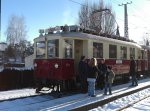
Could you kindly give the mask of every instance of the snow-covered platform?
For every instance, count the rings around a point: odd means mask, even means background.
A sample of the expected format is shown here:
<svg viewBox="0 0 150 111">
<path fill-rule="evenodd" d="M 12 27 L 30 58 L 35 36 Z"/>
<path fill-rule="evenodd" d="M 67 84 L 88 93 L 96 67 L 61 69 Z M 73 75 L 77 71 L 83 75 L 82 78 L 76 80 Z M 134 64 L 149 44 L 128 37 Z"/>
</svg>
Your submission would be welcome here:
<svg viewBox="0 0 150 111">
<path fill-rule="evenodd" d="M 131 83 L 120 85 L 118 86 L 114 86 L 112 89 L 113 94 L 111 95 L 104 96 L 102 90 L 97 90 L 96 92 L 97 96 L 95 97 L 89 97 L 87 93 L 85 94 L 76 94 L 72 96 L 69 96 L 56 99 L 51 99 L 44 101 L 40 101 L 43 100 L 40 96 L 40 98 L 36 98 L 36 101 L 34 100 L 35 98 L 23 100 L 23 99 L 11 101 L 0 102 L 0 110 L 7 111 L 40 111 L 47 111 L 60 110 L 58 111 L 70 110 L 76 108 L 80 106 L 83 106 L 89 104 L 106 99 L 108 99 L 124 93 L 132 91 L 143 87 L 148 86 L 150 85 L 150 78 L 142 80 L 139 81 L 139 85 L 135 87 L 129 87 Z M 145 92 L 145 93 L 150 95 L 150 88 L 148 88 Z M 1 94 L 0 96 L 2 96 Z"/>
<path fill-rule="evenodd" d="M 21 98 L 30 97 L 41 95 L 43 95 L 51 92 L 52 90 L 48 88 L 45 87 L 41 89 L 43 90 L 39 91 L 42 93 L 36 93 L 36 89 L 32 88 L 17 89 L 13 90 L 5 91 L 1 91 L 0 94 L 0 103 L 2 101 L 13 100 Z"/>
<path fill-rule="evenodd" d="M 29 89 L 22 89 L 16 90 L 18 89 L 14 90 L 6 91 L 1 91 L 0 94 L 0 101 L 6 100 L 10 100 L 11 98 L 11 100 L 16 98 L 25 97 L 37 95 L 35 92 L 35 89 L 31 89 L 33 88 Z"/>
</svg>

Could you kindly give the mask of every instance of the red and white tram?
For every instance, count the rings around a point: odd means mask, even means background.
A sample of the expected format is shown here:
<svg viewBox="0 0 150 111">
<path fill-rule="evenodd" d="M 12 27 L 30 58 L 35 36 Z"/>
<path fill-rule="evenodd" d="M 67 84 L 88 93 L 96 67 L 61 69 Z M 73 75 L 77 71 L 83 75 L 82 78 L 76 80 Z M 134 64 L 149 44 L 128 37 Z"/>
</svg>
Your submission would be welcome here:
<svg viewBox="0 0 150 111">
<path fill-rule="evenodd" d="M 147 49 L 142 47 L 136 43 L 126 39 L 122 37 L 112 36 L 114 37 L 106 37 L 98 35 L 95 34 L 94 31 L 80 29 L 79 27 L 75 26 L 65 26 L 60 28 L 63 30 L 58 30 L 58 26 L 56 31 L 52 30 L 51 30 L 47 33 L 45 33 L 45 35 L 40 34 L 40 36 L 34 39 L 34 59 L 35 57 L 34 64 L 34 73 L 35 77 L 42 80 L 53 81 L 59 81 L 63 82 L 68 81 L 75 81 L 78 74 L 78 70 L 77 67 L 79 62 L 80 56 L 85 55 L 87 59 L 89 59 L 93 57 L 97 58 L 98 61 L 103 58 L 105 58 L 106 62 L 107 65 L 111 65 L 112 66 L 114 71 L 118 77 L 121 77 L 128 76 L 129 71 L 129 67 L 130 57 L 133 56 L 137 62 L 138 63 L 137 68 L 138 72 L 150 70 L 150 65 L 148 65 L 148 61 L 150 60 L 150 53 L 148 47 Z M 89 34 L 92 33 L 94 34 Z"/>
</svg>

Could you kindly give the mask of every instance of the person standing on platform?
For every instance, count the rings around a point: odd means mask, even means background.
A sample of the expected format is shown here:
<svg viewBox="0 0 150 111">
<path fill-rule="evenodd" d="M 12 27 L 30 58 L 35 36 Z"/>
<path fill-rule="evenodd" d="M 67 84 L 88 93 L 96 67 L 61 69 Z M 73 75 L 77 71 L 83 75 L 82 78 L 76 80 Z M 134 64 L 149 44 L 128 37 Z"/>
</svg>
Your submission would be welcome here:
<svg viewBox="0 0 150 111">
<path fill-rule="evenodd" d="M 115 76 L 115 74 L 112 69 L 112 66 L 108 66 L 107 71 L 107 73 L 105 75 L 105 84 L 104 95 L 107 95 L 107 89 L 109 89 L 109 95 L 113 94 L 112 93 L 112 89 L 111 91 L 112 84 Z"/>
<path fill-rule="evenodd" d="M 130 74 L 132 79 L 132 83 L 131 86 L 137 86 L 138 84 L 136 74 L 136 61 L 135 61 L 133 56 L 131 56 L 130 67 Z"/>
<path fill-rule="evenodd" d="M 93 97 L 97 96 L 95 94 L 95 84 L 98 73 L 99 69 L 98 71 L 97 65 L 97 61 L 96 58 L 92 58 L 90 61 L 88 72 L 89 72 L 88 75 L 88 80 L 87 78 L 88 84 L 88 95 L 92 97 Z"/>
<path fill-rule="evenodd" d="M 106 75 L 107 69 L 107 65 L 105 63 L 105 59 L 103 59 L 105 58 L 101 59 L 100 64 L 99 62 L 98 67 L 99 71 L 97 81 L 97 85 L 102 91 L 103 89 L 105 84 L 104 77 L 105 73 Z"/>
<path fill-rule="evenodd" d="M 81 91 L 82 93 L 86 93 L 87 91 L 87 74 L 88 76 L 87 72 L 88 64 L 86 62 L 85 56 L 81 56 L 80 61 L 78 67 L 79 71 L 79 75 L 81 87 Z"/>
</svg>

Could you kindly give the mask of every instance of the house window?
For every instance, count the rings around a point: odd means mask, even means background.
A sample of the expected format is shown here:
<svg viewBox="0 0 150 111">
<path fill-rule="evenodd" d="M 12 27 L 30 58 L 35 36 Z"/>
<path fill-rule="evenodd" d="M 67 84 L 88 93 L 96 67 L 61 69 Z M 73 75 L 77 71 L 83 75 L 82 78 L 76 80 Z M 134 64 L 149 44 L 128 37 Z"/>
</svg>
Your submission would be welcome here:
<svg viewBox="0 0 150 111">
<path fill-rule="evenodd" d="M 115 45 L 109 45 L 109 58 L 117 58 L 117 46 Z"/>
<path fill-rule="evenodd" d="M 103 44 L 102 43 L 98 43 L 94 42 L 93 45 L 93 57 L 98 58 L 103 58 Z"/>
</svg>

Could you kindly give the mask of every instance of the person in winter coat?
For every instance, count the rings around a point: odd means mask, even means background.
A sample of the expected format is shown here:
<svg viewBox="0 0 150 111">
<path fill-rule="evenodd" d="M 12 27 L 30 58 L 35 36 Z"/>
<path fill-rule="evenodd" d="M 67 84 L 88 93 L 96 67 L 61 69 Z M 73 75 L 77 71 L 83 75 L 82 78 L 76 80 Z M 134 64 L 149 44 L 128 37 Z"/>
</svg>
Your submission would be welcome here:
<svg viewBox="0 0 150 111">
<path fill-rule="evenodd" d="M 107 70 L 107 65 L 105 63 L 105 59 L 103 59 L 105 58 L 101 59 L 100 63 L 98 64 L 99 74 L 98 72 L 97 82 L 97 86 L 102 90 L 103 90 L 105 82 L 104 84 L 104 75 L 106 74 Z"/>
<path fill-rule="evenodd" d="M 85 56 L 81 56 L 81 58 L 78 66 L 79 74 L 80 81 L 81 87 L 81 91 L 82 93 L 86 93 L 87 91 L 87 75 L 88 77 L 87 70 L 88 64 L 86 62 Z"/>
<path fill-rule="evenodd" d="M 132 85 L 130 86 L 137 86 L 138 84 L 136 76 L 136 61 L 135 61 L 133 56 L 131 57 L 130 66 L 130 73 L 132 80 Z"/>
<path fill-rule="evenodd" d="M 95 94 L 95 84 L 98 73 L 97 62 L 98 61 L 94 58 L 93 57 L 90 61 L 90 62 L 88 70 L 89 74 L 88 72 L 88 80 L 87 78 L 88 84 L 88 95 L 93 97 L 97 96 Z"/>
<path fill-rule="evenodd" d="M 113 94 L 112 93 L 112 89 L 111 91 L 112 84 L 115 76 L 115 73 L 113 71 L 111 66 L 108 66 L 107 71 L 107 73 L 105 75 L 105 84 L 104 95 L 107 95 L 107 89 L 109 89 L 109 95 Z"/>
</svg>

